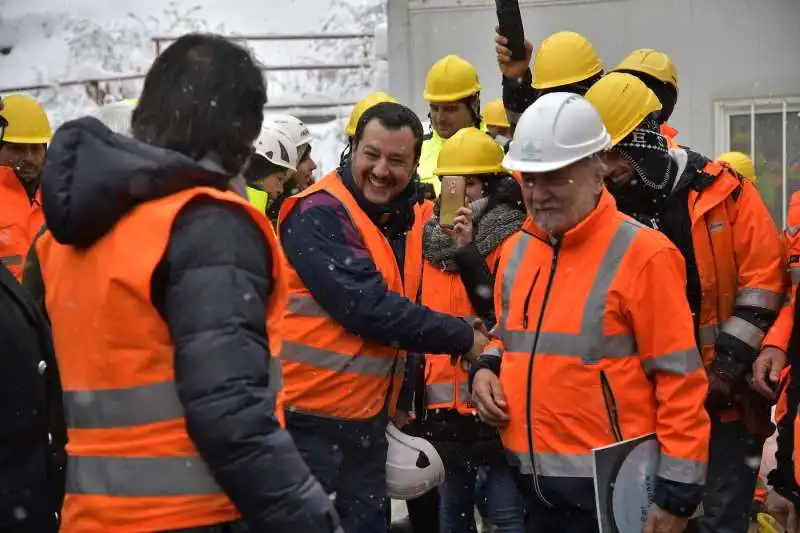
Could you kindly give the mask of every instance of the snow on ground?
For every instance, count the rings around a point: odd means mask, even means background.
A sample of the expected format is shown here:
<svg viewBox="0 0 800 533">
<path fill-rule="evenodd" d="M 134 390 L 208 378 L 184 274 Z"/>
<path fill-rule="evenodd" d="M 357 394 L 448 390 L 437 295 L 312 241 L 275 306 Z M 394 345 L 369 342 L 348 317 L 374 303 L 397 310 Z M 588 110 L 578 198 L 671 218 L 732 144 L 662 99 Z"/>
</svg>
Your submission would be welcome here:
<svg viewBox="0 0 800 533">
<path fill-rule="evenodd" d="M 70 80 L 146 72 L 155 56 L 155 47 L 150 38 L 157 35 L 177 35 L 190 31 L 211 31 L 231 36 L 274 33 L 373 32 L 377 24 L 385 20 L 385 6 L 382 0 L 217 0 L 116 0 L 112 2 L 97 0 L 4 0 L 0 24 L 0 48 L 13 45 L 10 55 L 0 55 L 0 94 L 8 92 L 1 89 L 34 85 L 48 85 Z M 373 73 L 369 70 L 267 73 L 269 103 L 351 101 L 371 92 L 370 83 Z M 315 63 L 356 63 L 368 60 L 371 52 L 370 41 L 339 41 L 266 43 L 262 41 L 244 42 L 264 65 L 293 65 Z M 29 92 L 43 103 L 54 125 L 94 111 L 98 107 L 84 86 L 51 88 Z M 343 119 L 327 124 L 312 125 L 315 140 L 314 153 L 322 173 L 336 167 L 343 144 Z M 137 97 L 142 81 L 134 80 L 102 85 L 106 101 Z M 345 116 L 351 109 L 343 108 L 340 112 Z"/>
</svg>

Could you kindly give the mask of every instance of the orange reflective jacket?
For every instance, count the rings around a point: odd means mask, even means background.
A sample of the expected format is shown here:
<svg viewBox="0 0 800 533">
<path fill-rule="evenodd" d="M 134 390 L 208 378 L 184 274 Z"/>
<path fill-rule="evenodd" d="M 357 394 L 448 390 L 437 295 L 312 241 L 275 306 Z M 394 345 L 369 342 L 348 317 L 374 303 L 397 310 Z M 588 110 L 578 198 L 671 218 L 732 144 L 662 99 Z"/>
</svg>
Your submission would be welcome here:
<svg viewBox="0 0 800 533">
<path fill-rule="evenodd" d="M 509 425 L 500 431 L 504 446 L 524 474 L 535 471 L 539 478 L 593 478 L 592 449 L 655 432 L 661 447 L 660 477 L 683 483 L 704 483 L 711 423 L 704 408 L 708 382 L 694 341 L 692 317 L 682 289 L 686 282 L 683 258 L 666 237 L 635 222 L 618 211 L 611 195 L 605 190 L 596 209 L 556 245 L 528 219 L 520 232 L 509 237 L 502 249 L 495 290 L 498 338 L 491 342 L 485 356 L 501 356 L 500 378 L 508 404 Z"/>
<path fill-rule="evenodd" d="M 2 209 L 0 209 L 0 263 L 5 265 L 18 281 L 22 279 L 24 259 L 39 230 L 45 222 L 38 191 L 32 202 L 13 169 L 0 165 L 0 198 L 2 198 Z"/>
<path fill-rule="evenodd" d="M 403 277 L 405 293 L 409 299 L 419 302 L 419 298 L 421 287 L 420 285 L 423 265 L 422 242 L 425 223 L 430 219 L 434 211 L 434 204 L 431 200 L 426 200 L 419 204 L 415 204 L 414 209 L 415 216 L 412 228 L 407 232 L 406 237 L 404 264 L 404 273 Z"/>
<path fill-rule="evenodd" d="M 289 301 L 282 334 L 284 342 L 282 353 L 287 409 L 314 415 L 354 420 L 374 418 L 388 404 L 389 415 L 394 412 L 405 364 L 405 353 L 399 349 L 371 342 L 349 332 L 331 318 L 317 302 L 291 265 L 287 262 L 289 293 Z M 393 250 L 383 234 L 362 209 L 334 171 L 300 193 L 287 199 L 281 207 L 278 224 L 285 220 L 298 200 L 321 190 L 335 197 L 344 207 L 390 291 L 405 295 L 403 282 Z M 392 397 L 386 398 L 391 385 Z"/>
<path fill-rule="evenodd" d="M 660 127 L 660 133 L 666 138 L 668 145 L 668 149 L 678 148 L 679 146 L 675 139 L 679 132 L 668 124 L 663 122 Z"/>
<path fill-rule="evenodd" d="M 61 532 L 70 533 L 166 531 L 222 523 L 237 519 L 239 513 L 219 487 L 186 432 L 183 409 L 174 382 L 174 348 L 168 327 L 151 301 L 151 279 L 167 248 L 174 219 L 184 205 L 200 195 L 243 206 L 263 230 L 272 255 L 274 286 L 268 305 L 267 330 L 272 354 L 280 354 L 279 325 L 288 296 L 281 272 L 282 254 L 266 218 L 234 193 L 207 188 L 196 188 L 140 205 L 120 220 L 114 228 L 86 251 L 59 244 L 46 232 L 36 243 L 46 291 L 46 308 L 52 323 L 54 344 L 64 391 L 64 402 L 69 441 L 66 491 Z M 279 360 L 272 358 L 270 376 L 280 376 Z M 280 387 L 280 380 L 269 380 L 272 391 Z"/>
<path fill-rule="evenodd" d="M 709 366 L 715 357 L 715 341 L 720 330 L 727 332 L 758 351 L 765 336 L 761 329 L 734 315 L 736 306 L 764 309 L 776 313 L 782 304 L 784 288 L 784 256 L 783 247 L 771 216 L 752 183 L 740 179 L 717 164 L 702 157 L 696 160 L 697 168 L 690 161 L 688 171 L 698 171 L 699 176 L 689 194 L 689 209 L 691 217 L 693 246 L 701 285 L 701 297 L 699 342 L 704 363 Z"/>
<path fill-rule="evenodd" d="M 777 319 L 768 333 L 763 344 L 767 346 L 774 346 L 788 353 L 788 347 L 794 320 L 795 296 L 797 286 L 800 281 L 800 192 L 794 192 L 791 198 L 787 216 L 787 225 L 783 233 L 783 241 L 787 256 L 786 261 L 789 279 L 789 288 Z"/>
</svg>

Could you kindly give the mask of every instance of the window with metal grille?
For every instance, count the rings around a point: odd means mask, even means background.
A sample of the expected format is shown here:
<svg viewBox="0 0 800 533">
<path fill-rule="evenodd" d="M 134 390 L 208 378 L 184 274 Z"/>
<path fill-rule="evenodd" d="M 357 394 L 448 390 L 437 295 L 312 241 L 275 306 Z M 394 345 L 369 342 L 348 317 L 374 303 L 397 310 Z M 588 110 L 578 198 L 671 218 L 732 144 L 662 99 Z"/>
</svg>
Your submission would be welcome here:
<svg viewBox="0 0 800 533">
<path fill-rule="evenodd" d="M 754 162 L 757 180 L 756 185 L 779 228 L 785 227 L 788 204 L 792 194 L 800 190 L 800 97 L 785 97 L 716 102 L 715 106 L 717 128 L 716 143 L 717 152 L 738 151 L 749 155 Z"/>
</svg>

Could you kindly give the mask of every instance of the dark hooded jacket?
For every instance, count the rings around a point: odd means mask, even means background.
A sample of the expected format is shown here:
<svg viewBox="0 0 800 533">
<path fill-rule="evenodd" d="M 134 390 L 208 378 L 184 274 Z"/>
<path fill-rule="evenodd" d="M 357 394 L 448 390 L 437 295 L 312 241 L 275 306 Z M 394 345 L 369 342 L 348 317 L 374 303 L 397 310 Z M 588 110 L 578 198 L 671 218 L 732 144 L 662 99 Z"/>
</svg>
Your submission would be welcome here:
<svg viewBox="0 0 800 533">
<path fill-rule="evenodd" d="M 337 519 L 329 499 L 300 457 L 288 433 L 280 427 L 274 412 L 274 396 L 264 393 L 270 377 L 267 357 L 266 306 L 272 287 L 270 253 L 260 229 L 243 208 L 206 198 L 190 202 L 176 217 L 166 252 L 152 278 L 152 303 L 168 325 L 175 346 L 174 361 L 177 386 L 184 408 L 188 433 L 220 486 L 236 505 L 253 533 L 296 532 L 332 532 Z M 43 202 L 48 229 L 59 243 L 77 248 L 90 248 L 96 241 L 113 230 L 116 223 L 139 204 L 200 185 L 228 190 L 232 180 L 211 160 L 197 162 L 181 154 L 116 135 L 95 119 L 85 118 L 64 124 L 54 136 L 45 163 L 42 180 Z M 38 300 L 44 301 L 36 257 L 31 256 L 25 274 L 31 284 L 39 288 Z"/>
</svg>

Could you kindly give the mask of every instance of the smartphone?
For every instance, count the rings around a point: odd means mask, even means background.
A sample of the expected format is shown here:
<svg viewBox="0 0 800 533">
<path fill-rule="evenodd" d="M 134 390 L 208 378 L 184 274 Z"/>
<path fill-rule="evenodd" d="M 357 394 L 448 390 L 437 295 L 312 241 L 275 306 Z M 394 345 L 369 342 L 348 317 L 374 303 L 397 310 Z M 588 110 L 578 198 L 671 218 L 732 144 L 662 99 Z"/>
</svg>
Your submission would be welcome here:
<svg viewBox="0 0 800 533">
<path fill-rule="evenodd" d="M 439 222 L 441 227 L 446 228 L 452 228 L 454 223 L 454 219 L 457 215 L 457 211 L 465 205 L 466 195 L 466 179 L 462 176 L 443 176 L 441 185 Z"/>
<path fill-rule="evenodd" d="M 526 59 L 523 24 L 520 10 L 518 0 L 495 0 L 500 34 L 507 38 L 512 60 L 518 61 Z"/>
</svg>

